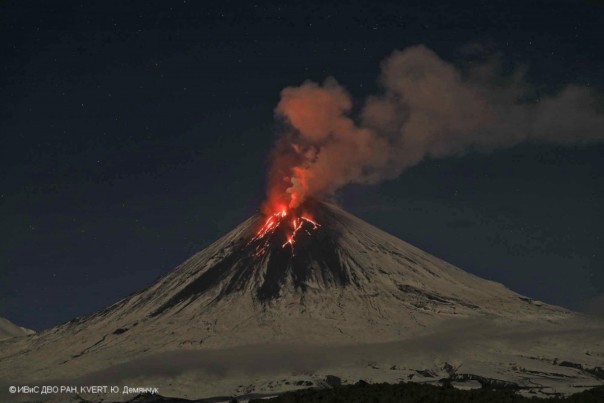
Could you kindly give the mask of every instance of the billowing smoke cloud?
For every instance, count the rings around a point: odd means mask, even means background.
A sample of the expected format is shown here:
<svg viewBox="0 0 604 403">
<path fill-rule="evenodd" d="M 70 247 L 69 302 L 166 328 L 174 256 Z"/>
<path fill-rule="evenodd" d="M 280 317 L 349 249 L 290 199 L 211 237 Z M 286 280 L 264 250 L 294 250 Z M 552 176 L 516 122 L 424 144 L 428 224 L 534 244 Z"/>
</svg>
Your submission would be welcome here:
<svg viewBox="0 0 604 403">
<path fill-rule="evenodd" d="M 306 197 L 329 194 L 348 183 L 372 184 L 398 176 L 405 170 L 427 158 L 441 158 L 462 154 L 470 150 L 485 151 L 508 147 L 525 142 L 539 142 L 559 144 L 583 144 L 604 141 L 604 114 L 597 112 L 596 95 L 587 87 L 568 85 L 556 94 L 538 98 L 531 96 L 532 90 L 521 70 L 507 76 L 502 75 L 497 63 L 492 61 L 462 72 L 424 46 L 418 46 L 394 53 L 382 62 L 379 83 L 382 89 L 381 94 L 368 97 L 358 113 L 353 113 L 353 102 L 349 93 L 331 77 L 321 85 L 308 81 L 297 87 L 286 87 L 275 110 L 277 117 L 285 122 L 285 129 L 276 146 L 269 178 L 269 199 L 295 207 Z"/>
</svg>

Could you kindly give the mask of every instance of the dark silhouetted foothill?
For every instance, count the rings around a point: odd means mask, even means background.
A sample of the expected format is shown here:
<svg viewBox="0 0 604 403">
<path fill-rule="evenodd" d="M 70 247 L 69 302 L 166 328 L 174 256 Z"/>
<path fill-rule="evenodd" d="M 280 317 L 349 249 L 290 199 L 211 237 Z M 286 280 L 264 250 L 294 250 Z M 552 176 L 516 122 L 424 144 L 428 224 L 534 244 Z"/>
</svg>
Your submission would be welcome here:
<svg viewBox="0 0 604 403">
<path fill-rule="evenodd" d="M 298 403 L 331 402 L 364 403 L 370 402 L 399 403 L 453 402 L 458 403 L 547 403 L 600 403 L 604 402 L 604 385 L 565 398 L 559 397 L 553 397 L 541 398 L 520 396 L 515 390 L 490 388 L 486 389 L 460 390 L 450 386 L 444 387 L 420 383 L 404 382 L 396 384 L 368 384 L 362 380 L 353 385 L 342 386 L 337 388 L 317 389 L 306 389 L 285 393 L 277 397 L 266 399 L 250 399 L 248 403 Z"/>
<path fill-rule="evenodd" d="M 342 383 L 341 378 L 338 377 L 333 375 L 327 375 L 325 381 L 328 385 L 332 387 L 336 387 L 341 386 Z"/>
</svg>

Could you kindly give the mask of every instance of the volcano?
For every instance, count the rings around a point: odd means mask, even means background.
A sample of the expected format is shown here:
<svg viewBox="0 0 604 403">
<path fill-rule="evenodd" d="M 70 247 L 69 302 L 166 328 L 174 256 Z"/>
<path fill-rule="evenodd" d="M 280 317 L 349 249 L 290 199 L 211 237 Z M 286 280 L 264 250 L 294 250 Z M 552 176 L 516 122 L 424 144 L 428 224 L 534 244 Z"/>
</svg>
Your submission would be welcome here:
<svg viewBox="0 0 604 403">
<path fill-rule="evenodd" d="M 290 344 L 334 347 L 398 342 L 420 337 L 444 323 L 475 321 L 479 323 L 512 323 L 516 326 L 553 326 L 575 316 L 572 312 L 519 295 L 500 284 L 474 276 L 374 227 L 344 211 L 334 204 L 310 199 L 295 211 L 275 213 L 274 217 L 256 214 L 211 245 L 193 256 L 148 287 L 91 316 L 83 317 L 34 335 L 0 344 L 0 379 L 46 379 L 67 378 L 100 371 L 154 354 L 221 351 L 245 346 Z"/>
</svg>

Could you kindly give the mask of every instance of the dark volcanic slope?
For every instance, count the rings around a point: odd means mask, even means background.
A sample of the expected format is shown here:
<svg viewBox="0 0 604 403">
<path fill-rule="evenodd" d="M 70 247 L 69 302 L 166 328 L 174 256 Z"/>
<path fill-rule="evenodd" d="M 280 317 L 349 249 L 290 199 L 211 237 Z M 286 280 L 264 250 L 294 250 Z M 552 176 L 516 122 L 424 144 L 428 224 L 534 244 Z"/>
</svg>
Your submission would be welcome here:
<svg viewBox="0 0 604 403">
<path fill-rule="evenodd" d="M 346 251 L 337 246 L 342 235 L 337 215 L 319 202 L 310 201 L 298 210 L 309 212 L 320 225 L 316 228 L 305 222 L 297 235 L 295 247 L 283 246 L 286 239 L 287 220 L 272 234 L 268 237 L 269 248 L 261 256 L 255 253 L 259 245 L 266 241 L 264 238 L 250 242 L 254 231 L 248 231 L 247 235 L 234 240 L 232 244 L 233 252 L 213 264 L 155 311 L 152 315 L 158 315 L 168 309 L 185 301 L 193 300 L 210 289 L 220 287 L 219 299 L 231 293 L 241 292 L 256 276 L 260 270 L 264 271 L 261 281 L 256 284 L 256 298 L 263 303 L 278 297 L 287 277 L 291 277 L 294 288 L 302 292 L 307 291 L 307 283 L 314 277 L 323 279 L 323 287 L 344 287 L 354 283 L 358 286 L 358 278 L 347 262 L 356 262 L 352 251 Z M 255 223 L 258 228 L 261 224 L 261 219 L 256 219 Z"/>
</svg>

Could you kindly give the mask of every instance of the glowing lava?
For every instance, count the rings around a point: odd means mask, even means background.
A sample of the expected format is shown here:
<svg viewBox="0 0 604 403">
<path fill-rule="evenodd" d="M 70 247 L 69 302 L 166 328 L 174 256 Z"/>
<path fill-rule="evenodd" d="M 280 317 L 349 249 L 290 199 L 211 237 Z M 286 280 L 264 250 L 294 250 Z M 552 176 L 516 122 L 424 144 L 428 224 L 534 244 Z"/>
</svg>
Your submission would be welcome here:
<svg viewBox="0 0 604 403">
<path fill-rule="evenodd" d="M 298 216 L 293 216 L 289 221 L 287 217 L 293 215 L 284 208 L 281 208 L 267 217 L 264 223 L 254 236 L 248 243 L 248 245 L 253 243 L 258 242 L 254 255 L 259 256 L 263 255 L 270 247 L 270 241 L 273 235 L 281 227 L 285 234 L 285 242 L 282 243 L 281 247 L 284 248 L 288 246 L 292 249 L 292 256 L 296 254 L 294 248 L 299 231 L 304 230 L 310 236 L 312 236 L 312 232 L 321 226 L 305 214 Z"/>
</svg>

